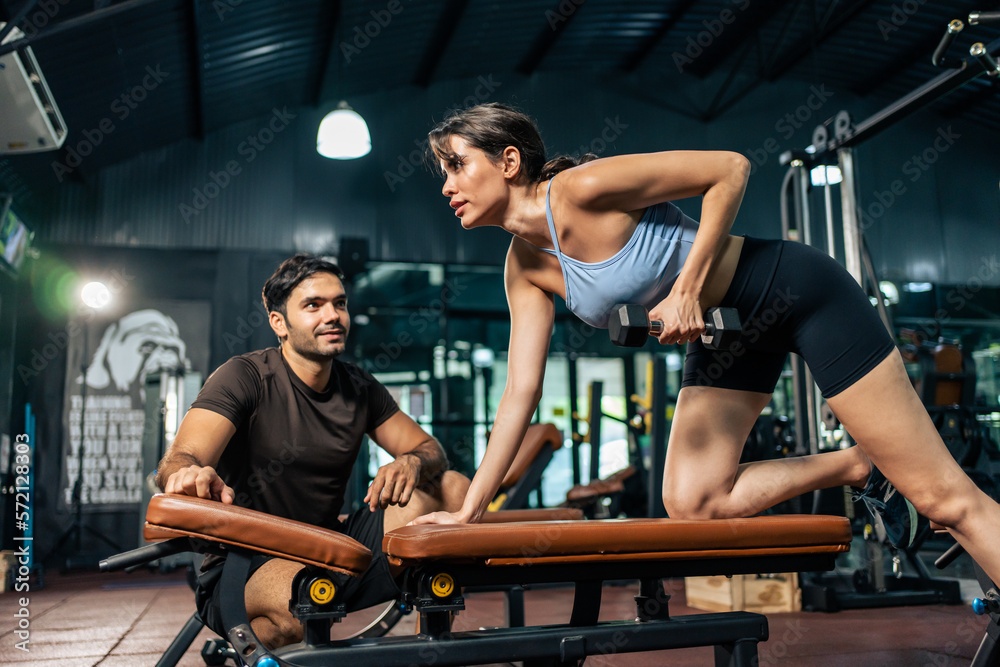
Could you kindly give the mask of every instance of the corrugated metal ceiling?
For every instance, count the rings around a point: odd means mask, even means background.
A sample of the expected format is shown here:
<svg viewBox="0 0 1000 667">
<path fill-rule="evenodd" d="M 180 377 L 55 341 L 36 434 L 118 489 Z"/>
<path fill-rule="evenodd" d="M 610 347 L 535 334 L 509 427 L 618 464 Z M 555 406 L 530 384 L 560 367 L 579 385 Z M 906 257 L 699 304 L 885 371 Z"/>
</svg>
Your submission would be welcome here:
<svg viewBox="0 0 1000 667">
<path fill-rule="evenodd" d="M 644 98 L 705 120 L 717 118 L 760 83 L 784 78 L 830 84 L 886 104 L 941 73 L 929 60 L 948 20 L 993 7 L 970 1 L 808 0 L 761 2 L 754 0 L 680 0 L 620 2 L 613 0 L 376 0 L 300 0 L 291 4 L 262 0 L 96 0 L 92 3 L 53 0 L 33 4 L 20 24 L 34 39 L 32 46 L 68 125 L 78 130 L 97 127 L 105 118 L 116 124 L 99 155 L 85 165 L 91 171 L 142 152 L 267 113 L 272 107 L 334 102 L 346 95 L 494 73 L 582 70 L 599 73 L 644 93 Z M 935 104 L 939 112 L 971 119 L 1000 132 L 1000 101 L 996 80 L 983 77 Z M 954 46 L 953 55 L 966 54 L 972 41 L 990 42 L 1000 37 L 1000 26 L 969 26 Z M 25 7 L 25 0 L 0 0 L 0 11 L 8 20 Z M 155 96 L 156 104 L 129 105 L 133 95 Z"/>
</svg>

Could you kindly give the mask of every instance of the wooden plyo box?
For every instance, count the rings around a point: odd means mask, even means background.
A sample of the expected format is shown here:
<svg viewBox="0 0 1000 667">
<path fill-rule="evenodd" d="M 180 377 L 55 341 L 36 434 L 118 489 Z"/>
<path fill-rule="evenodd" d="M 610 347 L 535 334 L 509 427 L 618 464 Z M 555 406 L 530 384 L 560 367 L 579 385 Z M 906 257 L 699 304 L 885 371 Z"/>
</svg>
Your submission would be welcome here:
<svg viewBox="0 0 1000 667">
<path fill-rule="evenodd" d="M 762 613 L 801 611 L 801 594 L 796 573 L 781 574 L 687 577 L 684 582 L 688 606 L 708 611 L 748 611 Z"/>
</svg>

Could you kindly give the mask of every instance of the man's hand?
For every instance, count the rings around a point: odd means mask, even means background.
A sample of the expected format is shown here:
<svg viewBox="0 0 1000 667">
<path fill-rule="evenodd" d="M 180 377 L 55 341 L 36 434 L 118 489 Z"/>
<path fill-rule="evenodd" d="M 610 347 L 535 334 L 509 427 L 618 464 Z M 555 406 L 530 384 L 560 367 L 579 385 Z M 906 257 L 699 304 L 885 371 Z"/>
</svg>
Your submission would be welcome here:
<svg viewBox="0 0 1000 667">
<path fill-rule="evenodd" d="M 419 456 L 404 454 L 388 464 L 379 468 L 364 500 L 373 512 L 380 507 L 384 509 L 390 505 L 406 506 L 410 499 L 419 479 L 422 462 Z"/>
<path fill-rule="evenodd" d="M 164 488 L 164 492 L 197 497 L 220 501 L 225 504 L 233 504 L 235 496 L 233 489 L 225 483 L 212 467 L 192 465 L 180 469 L 169 476 Z"/>
</svg>

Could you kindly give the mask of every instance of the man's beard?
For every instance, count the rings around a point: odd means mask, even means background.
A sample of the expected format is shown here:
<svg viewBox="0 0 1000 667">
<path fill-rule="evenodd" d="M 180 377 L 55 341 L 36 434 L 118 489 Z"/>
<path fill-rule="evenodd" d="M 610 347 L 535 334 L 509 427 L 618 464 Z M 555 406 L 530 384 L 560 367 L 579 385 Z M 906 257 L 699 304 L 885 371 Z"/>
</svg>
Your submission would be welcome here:
<svg viewBox="0 0 1000 667">
<path fill-rule="evenodd" d="M 321 362 L 333 359 L 346 351 L 346 338 L 347 332 L 345 328 L 339 327 L 328 329 L 312 335 L 308 340 L 312 342 L 312 346 L 304 347 L 297 345 L 294 339 L 293 332 L 300 331 L 286 322 L 286 327 L 289 333 L 288 338 L 289 343 L 296 353 L 304 358 L 312 361 Z M 344 337 L 339 345 L 340 349 L 325 352 L 320 350 L 316 336 L 331 332 L 338 332 Z"/>
</svg>

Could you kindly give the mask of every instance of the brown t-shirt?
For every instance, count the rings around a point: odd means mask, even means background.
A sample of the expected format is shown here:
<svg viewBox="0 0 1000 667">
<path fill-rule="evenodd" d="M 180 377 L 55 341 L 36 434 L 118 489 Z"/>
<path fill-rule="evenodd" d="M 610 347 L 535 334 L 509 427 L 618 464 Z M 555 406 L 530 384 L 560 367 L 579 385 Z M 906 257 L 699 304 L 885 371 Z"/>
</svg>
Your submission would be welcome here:
<svg viewBox="0 0 1000 667">
<path fill-rule="evenodd" d="M 218 464 L 219 475 L 235 490 L 235 505 L 336 530 L 347 482 L 363 438 L 400 409 L 384 386 L 359 367 L 334 359 L 329 385 L 324 392 L 316 392 L 299 379 L 285 362 L 279 348 L 269 348 L 231 358 L 210 375 L 192 407 L 210 410 L 227 418 L 237 427 Z"/>
</svg>

